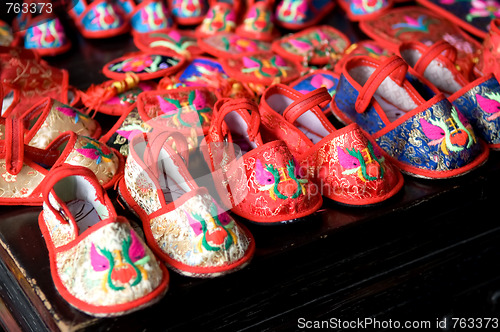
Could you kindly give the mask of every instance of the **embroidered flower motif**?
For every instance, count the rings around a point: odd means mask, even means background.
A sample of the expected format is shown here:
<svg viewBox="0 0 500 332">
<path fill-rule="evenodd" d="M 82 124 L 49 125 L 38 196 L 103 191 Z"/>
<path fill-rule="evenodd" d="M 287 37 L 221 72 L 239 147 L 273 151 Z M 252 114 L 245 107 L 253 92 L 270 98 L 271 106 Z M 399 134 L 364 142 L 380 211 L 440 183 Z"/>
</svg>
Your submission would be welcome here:
<svg viewBox="0 0 500 332">
<path fill-rule="evenodd" d="M 295 23 L 301 23 L 307 19 L 307 15 L 308 1 L 302 0 L 284 0 L 277 6 L 277 15 L 280 20 L 284 22 Z"/>
<path fill-rule="evenodd" d="M 444 119 L 429 119 L 429 121 L 423 118 L 420 118 L 420 123 L 425 136 L 430 139 L 429 145 L 432 146 L 440 144 L 440 148 L 445 155 L 449 155 L 449 151 L 455 152 L 459 152 L 466 148 L 469 148 L 476 141 L 472 129 L 466 127 L 467 123 L 465 117 L 454 108 L 452 110 L 451 117 Z"/>
<path fill-rule="evenodd" d="M 161 69 L 165 69 L 175 65 L 179 62 L 176 59 L 169 57 L 158 55 L 144 54 L 134 57 L 130 58 L 115 64 L 110 65 L 109 70 L 116 72 L 121 72 L 128 73 L 126 72 L 143 73 L 141 72 L 153 73 Z"/>
<path fill-rule="evenodd" d="M 363 14 L 372 13 L 386 6 L 387 4 L 385 0 L 353 0 L 351 4 L 354 6 L 353 11 L 355 14 L 359 13 Z"/>
<path fill-rule="evenodd" d="M 160 108 L 163 113 L 162 118 L 171 118 L 176 128 L 187 127 L 199 127 L 204 124 L 208 124 L 210 120 L 209 120 L 208 115 L 211 110 L 205 95 L 198 90 L 191 90 L 188 95 L 187 100 L 183 101 L 166 97 L 157 96 Z"/>
<path fill-rule="evenodd" d="M 92 11 L 94 18 L 89 23 L 96 25 L 99 29 L 104 30 L 115 28 L 119 26 L 121 22 L 120 18 L 115 11 L 113 7 L 110 4 L 104 3 L 96 6 Z"/>
<path fill-rule="evenodd" d="M 416 19 L 406 15 L 405 14 L 404 18 L 406 22 L 399 23 L 392 25 L 392 29 L 396 30 L 400 29 L 396 33 L 396 37 L 405 32 L 412 32 L 416 31 L 423 32 L 429 32 L 428 28 L 431 22 L 426 15 L 421 15 Z"/>
<path fill-rule="evenodd" d="M 57 47 L 62 45 L 64 41 L 61 37 L 65 36 L 64 35 L 63 27 L 57 18 L 46 22 L 32 27 L 32 37 L 29 39 L 40 47 L 47 48 Z"/>
<path fill-rule="evenodd" d="M 110 251 L 104 248 L 99 248 L 92 242 L 90 252 L 90 260 L 93 270 L 97 272 L 106 272 L 103 277 L 102 289 L 107 292 L 106 284 L 111 289 L 115 291 L 119 291 L 129 287 L 137 286 L 143 279 L 147 280 L 148 276 L 147 272 L 143 265 L 150 261 L 150 257 L 146 253 L 144 248 L 133 231 L 131 231 L 128 237 L 122 241 L 122 246 L 121 250 L 116 250 Z"/>
<path fill-rule="evenodd" d="M 201 0 L 173 0 L 172 13 L 176 16 L 185 18 L 192 17 L 200 17 L 205 10 L 205 1 Z"/>
<path fill-rule="evenodd" d="M 469 23 L 474 19 L 480 17 L 488 17 L 491 19 L 493 19 L 500 16 L 500 4 L 495 0 L 471 0 L 471 4 L 473 8 L 471 8 L 469 14 L 466 15 L 466 19 Z"/>
<path fill-rule="evenodd" d="M 69 107 L 56 107 L 56 110 L 64 114 L 69 117 L 73 118 L 75 124 L 79 122 L 80 118 L 84 123 L 90 121 L 89 117 L 73 108 Z"/>
<path fill-rule="evenodd" d="M 256 2 L 248 13 L 243 22 L 244 27 L 246 31 L 258 33 L 265 33 L 272 32 L 274 25 L 272 21 L 270 11 L 267 6 L 264 2 Z"/>
<path fill-rule="evenodd" d="M 6 172 L 2 174 L 2 176 L 6 182 L 16 182 L 17 180 L 17 175 L 13 175 L 7 172 Z"/>
<path fill-rule="evenodd" d="M 236 18 L 234 10 L 231 8 L 227 8 L 225 5 L 219 4 L 212 6 L 208 13 L 202 22 L 200 30 L 204 33 L 209 34 L 213 34 L 217 32 L 228 32 L 233 31 L 236 25 Z"/>
<path fill-rule="evenodd" d="M 258 44 L 254 41 L 250 39 L 240 37 L 236 35 L 231 35 L 229 38 L 223 37 L 222 36 L 221 40 L 224 44 L 225 50 L 229 50 L 232 46 L 239 52 L 254 52 L 258 50 L 259 49 Z"/>
<path fill-rule="evenodd" d="M 169 27 L 172 25 L 171 19 L 166 17 L 164 13 L 168 10 L 164 6 L 164 4 L 160 2 L 153 2 L 146 6 L 145 6 L 141 12 L 141 16 L 142 24 L 148 26 L 148 30 L 151 31 L 162 29 Z"/>
</svg>

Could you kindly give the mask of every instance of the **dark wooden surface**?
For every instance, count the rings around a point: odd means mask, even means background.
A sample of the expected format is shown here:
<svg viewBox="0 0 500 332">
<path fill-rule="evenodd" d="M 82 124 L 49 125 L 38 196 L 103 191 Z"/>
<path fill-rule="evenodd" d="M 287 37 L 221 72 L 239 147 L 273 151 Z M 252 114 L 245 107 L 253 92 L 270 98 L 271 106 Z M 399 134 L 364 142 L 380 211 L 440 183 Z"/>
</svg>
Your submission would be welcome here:
<svg viewBox="0 0 500 332">
<path fill-rule="evenodd" d="M 349 320 L 373 317 L 379 320 L 428 320 L 435 326 L 436 320 L 467 317 L 500 317 L 500 220 L 499 215 L 500 153 L 493 152 L 485 166 L 460 178 L 436 181 L 405 178 L 406 182 L 402 192 L 387 202 L 374 207 L 357 208 L 342 206 L 326 199 L 323 208 L 314 215 L 297 224 L 274 226 L 247 225 L 255 236 L 257 248 L 255 257 L 250 265 L 242 271 L 217 279 L 203 280 L 182 277 L 172 272 L 170 288 L 164 299 L 152 307 L 123 317 L 108 319 L 94 319 L 71 307 L 58 294 L 51 279 L 47 251 L 37 223 L 40 208 L 0 207 L 0 319 L 5 329 L 30 331 L 115 330 L 133 331 L 168 330 L 241 330 L 286 331 L 300 330 L 298 324 L 300 318 L 310 321 L 336 319 Z M 109 40 L 86 41 L 73 32 L 69 32 L 76 45 L 69 53 L 50 59 L 50 63 L 69 70 L 71 84 L 83 89 L 104 79 L 100 71 L 103 64 L 134 48 L 129 35 Z M 329 23 L 348 33 L 353 39 L 361 35 L 355 26 L 347 24 L 337 8 Z M 189 165 L 192 170 L 204 169 L 203 161 L 196 154 Z M 98 115 L 105 127 L 111 126 L 114 117 Z"/>
</svg>

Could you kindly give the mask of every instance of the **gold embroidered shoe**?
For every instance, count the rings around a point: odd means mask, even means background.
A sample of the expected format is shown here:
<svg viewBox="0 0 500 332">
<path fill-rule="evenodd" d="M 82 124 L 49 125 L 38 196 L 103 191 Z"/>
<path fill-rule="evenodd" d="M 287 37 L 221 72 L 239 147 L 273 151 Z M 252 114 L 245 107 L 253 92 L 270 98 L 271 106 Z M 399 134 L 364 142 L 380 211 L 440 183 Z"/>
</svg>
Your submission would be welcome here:
<svg viewBox="0 0 500 332">
<path fill-rule="evenodd" d="M 40 149 L 16 143 L 15 135 L 10 135 L 4 140 L 0 141 L 0 205 L 42 205 L 42 192 L 46 178 L 57 166 L 66 165 L 83 166 L 93 171 L 101 185 L 107 189 L 112 187 L 122 172 L 123 166 L 123 157 L 105 145 L 91 138 L 79 136 L 72 132 L 65 132 L 58 137 L 45 149 Z"/>
<path fill-rule="evenodd" d="M 169 280 L 169 275 L 165 267 L 157 261 L 154 255 L 132 228 L 126 219 L 117 215 L 110 200 L 91 171 L 82 167 L 65 166 L 59 168 L 48 176 L 43 189 L 43 210 L 39 217 L 39 224 L 49 252 L 51 273 L 55 286 L 62 297 L 74 307 L 92 316 L 103 317 L 117 316 L 141 309 L 156 302 L 166 293 Z"/>
<path fill-rule="evenodd" d="M 255 251 L 255 243 L 252 235 L 244 226 L 239 224 L 216 203 L 206 188 L 198 186 L 189 173 L 186 164 L 188 160 L 188 143 L 180 133 L 163 132 L 154 135 L 155 129 L 152 133 L 135 135 L 130 144 L 130 150 L 126 164 L 124 177 L 119 184 L 119 193 L 126 203 L 141 219 L 148 244 L 155 253 L 159 257 L 171 268 L 184 275 L 194 277 L 215 277 L 239 270 L 248 264 Z M 174 140 L 175 147 L 180 154 L 175 153 L 166 141 L 171 135 Z"/>
</svg>

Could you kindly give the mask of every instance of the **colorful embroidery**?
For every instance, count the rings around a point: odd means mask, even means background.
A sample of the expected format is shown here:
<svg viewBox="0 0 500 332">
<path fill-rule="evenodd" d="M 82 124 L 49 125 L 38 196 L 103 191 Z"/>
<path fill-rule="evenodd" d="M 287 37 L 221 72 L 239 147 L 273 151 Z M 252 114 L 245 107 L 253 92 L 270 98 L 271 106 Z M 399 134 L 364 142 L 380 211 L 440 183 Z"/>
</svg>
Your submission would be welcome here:
<svg viewBox="0 0 500 332">
<path fill-rule="evenodd" d="M 295 23 L 302 22 L 307 19 L 307 9 L 308 11 L 307 1 L 303 0 L 284 0 L 278 5 L 277 10 L 277 15 L 280 20 L 284 22 Z"/>
<path fill-rule="evenodd" d="M 207 34 L 213 34 L 217 32 L 229 32 L 234 30 L 236 25 L 236 16 L 234 11 L 231 7 L 224 3 L 220 3 L 222 4 L 217 4 L 211 7 L 203 21 L 200 27 L 200 32 Z"/>
<path fill-rule="evenodd" d="M 495 0 L 473 0 L 469 3 L 473 6 L 470 10 L 469 14 L 467 14 L 465 18 L 469 22 L 476 18 L 489 17 L 487 18 L 494 19 L 500 16 L 500 4 Z"/>
<path fill-rule="evenodd" d="M 485 93 L 486 98 L 476 93 L 476 99 L 480 108 L 487 113 L 492 114 L 486 118 L 488 121 L 492 121 L 499 117 L 500 117 L 500 94 L 496 92 L 490 93 Z"/>
<path fill-rule="evenodd" d="M 77 152 L 90 159 L 95 160 L 98 166 L 102 161 L 107 162 L 111 162 L 114 155 L 112 151 L 106 146 L 99 143 L 99 142 L 89 138 L 85 138 L 89 140 L 82 148 L 76 150 Z"/>
<path fill-rule="evenodd" d="M 167 9 L 162 2 L 153 2 L 148 5 L 144 7 L 140 14 L 141 19 L 143 25 L 148 26 L 147 31 L 152 31 L 166 28 L 171 26 L 172 24 L 171 18 L 166 16 Z"/>
<path fill-rule="evenodd" d="M 231 219 L 227 213 L 222 211 L 214 201 L 210 207 L 210 214 L 208 218 L 204 218 L 196 212 L 185 212 L 191 228 L 195 235 L 196 247 L 200 253 L 204 250 L 202 248 L 208 251 L 219 251 L 222 249 L 228 250 L 233 244 L 237 242 L 237 238 L 233 230 L 235 223 L 233 219 Z"/>
<path fill-rule="evenodd" d="M 243 22 L 244 29 L 249 32 L 268 33 L 273 31 L 274 26 L 272 22 L 271 13 L 267 5 L 263 2 L 257 2 L 251 9 L 247 14 Z"/>
<path fill-rule="evenodd" d="M 117 250 L 110 251 L 104 248 L 97 247 L 92 243 L 90 251 L 90 260 L 93 270 L 97 272 L 106 272 L 103 277 L 102 288 L 106 291 L 106 284 L 111 289 L 115 291 L 123 290 L 127 286 L 132 287 L 138 285 L 143 279 L 147 280 L 148 276 L 147 271 L 141 266 L 150 261 L 150 256 L 146 254 L 145 248 L 142 245 L 132 230 L 127 238 L 122 241 L 121 251 Z"/>
<path fill-rule="evenodd" d="M 122 19 L 116 12 L 112 5 L 103 2 L 103 3 L 97 5 L 90 11 L 90 15 L 89 19 L 91 24 L 99 30 L 106 30 L 116 28 L 121 25 Z"/>
<path fill-rule="evenodd" d="M 137 56 L 126 59 L 117 63 L 113 63 L 108 66 L 109 70 L 113 72 L 120 73 L 125 73 L 132 72 L 137 74 L 144 73 L 154 73 L 162 69 L 166 69 L 174 66 L 178 64 L 179 60 L 172 57 L 162 55 L 146 54 L 141 55 Z"/>
<path fill-rule="evenodd" d="M 189 92 L 187 100 L 183 102 L 179 101 L 179 100 L 166 97 L 157 96 L 161 111 L 165 114 L 160 117 L 167 118 L 173 117 L 173 122 L 177 128 L 181 128 L 182 126 L 189 127 L 197 127 L 209 123 L 208 114 L 213 110 L 209 106 L 205 95 L 197 90 L 193 90 Z M 194 119 L 192 115 L 195 115 Z"/>
<path fill-rule="evenodd" d="M 372 181 L 383 178 L 384 174 L 384 167 L 382 163 L 385 160 L 381 154 L 375 152 L 372 144 L 368 141 L 367 148 L 360 150 L 344 148 L 347 152 L 345 152 L 342 148 L 338 147 L 337 148 L 339 162 L 344 169 L 347 169 L 341 173 L 347 175 L 357 174 L 360 179 L 364 182 L 368 181 Z"/>
<path fill-rule="evenodd" d="M 451 116 L 445 120 L 441 119 L 436 120 L 432 119 L 427 120 L 423 118 L 419 119 L 424 133 L 431 140 L 429 143 L 430 146 L 440 144 L 441 149 L 444 154 L 448 155 L 450 151 L 455 152 L 459 152 L 466 148 L 470 148 L 476 140 L 472 132 L 466 128 L 461 120 L 459 114 L 453 106 L 451 113 Z"/>
<path fill-rule="evenodd" d="M 292 68 L 287 66 L 287 62 L 277 54 L 269 59 L 259 59 L 255 57 L 243 57 L 243 63 L 244 67 L 241 71 L 244 73 L 252 73 L 259 79 L 263 78 L 282 77 L 286 78 L 288 75 L 287 70 L 290 70 Z"/>
<path fill-rule="evenodd" d="M 218 82 L 222 80 L 226 81 L 228 77 L 225 73 L 221 65 L 214 60 L 206 59 L 196 59 L 186 68 L 179 77 L 179 80 L 187 86 L 217 86 Z"/>
<path fill-rule="evenodd" d="M 308 181 L 307 179 L 303 179 L 299 172 L 300 168 L 298 164 L 294 159 L 289 161 L 285 168 L 275 168 L 274 165 L 268 164 L 263 165 L 261 161 L 257 158 L 255 173 L 255 179 L 260 186 L 257 190 L 262 191 L 269 191 L 270 197 L 275 201 L 277 197 L 281 199 L 294 198 L 292 199 L 298 198 L 301 194 L 305 194 L 305 185 Z M 279 188 L 279 184 L 290 180 L 295 182 L 296 186 L 295 192 L 291 188 L 294 186 L 286 185 L 285 187 L 286 191 L 284 195 Z"/>
<path fill-rule="evenodd" d="M 25 45 L 29 48 L 53 48 L 62 46 L 66 43 L 64 31 L 63 27 L 58 19 L 56 18 L 34 26 L 27 30 L 26 40 Z"/>
<path fill-rule="evenodd" d="M 90 118 L 86 115 L 73 108 L 64 106 L 66 107 L 55 107 L 56 110 L 73 119 L 74 119 L 74 123 L 77 124 L 81 119 L 84 124 L 89 122 Z"/>
<path fill-rule="evenodd" d="M 306 94 L 316 89 L 323 87 L 327 88 L 327 89 L 331 96 L 334 96 L 336 92 L 336 86 L 339 80 L 331 75 L 323 74 L 315 74 L 308 78 L 293 86 L 294 89 L 304 94 Z"/>
<path fill-rule="evenodd" d="M 159 38 L 159 40 L 156 40 L 149 43 L 149 47 L 153 48 L 158 47 L 164 47 L 173 50 L 179 54 L 185 54 L 189 53 L 187 49 L 192 46 L 195 46 L 197 43 L 195 37 L 184 36 L 176 30 L 172 30 L 167 33 L 152 33 L 150 36 L 153 38 Z"/>
<path fill-rule="evenodd" d="M 434 22 L 425 15 L 421 15 L 416 19 L 406 15 L 405 14 L 404 18 L 406 22 L 399 23 L 392 25 L 392 29 L 399 30 L 395 34 L 396 37 L 405 32 L 429 32 L 429 25 Z"/>
<path fill-rule="evenodd" d="M 358 15 L 369 14 L 373 13 L 387 6 L 388 5 L 386 0 L 355 0 L 351 1 L 351 10 L 353 13 Z"/>
<path fill-rule="evenodd" d="M 173 0 L 172 13 L 176 16 L 184 18 L 188 18 L 199 17 L 204 14 L 206 10 L 206 6 L 205 1 L 201 0 Z"/>
</svg>

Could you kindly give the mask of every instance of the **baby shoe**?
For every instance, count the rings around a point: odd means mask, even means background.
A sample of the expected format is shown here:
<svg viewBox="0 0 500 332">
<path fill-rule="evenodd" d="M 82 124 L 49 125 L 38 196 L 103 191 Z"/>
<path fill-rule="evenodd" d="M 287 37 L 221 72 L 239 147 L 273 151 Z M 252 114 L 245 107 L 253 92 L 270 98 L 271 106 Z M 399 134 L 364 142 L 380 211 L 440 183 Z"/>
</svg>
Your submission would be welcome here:
<svg viewBox="0 0 500 332">
<path fill-rule="evenodd" d="M 43 210 L 39 216 L 39 226 L 47 246 L 50 260 L 50 271 L 57 291 L 72 306 L 90 315 L 98 317 L 109 317 L 122 315 L 141 309 L 159 301 L 168 289 L 169 275 L 165 267 L 156 260 L 155 256 L 125 218 L 117 215 L 111 201 L 90 170 L 79 167 L 61 167 L 47 176 L 43 189 Z"/>
<path fill-rule="evenodd" d="M 205 86 L 218 88 L 227 81 L 228 77 L 220 63 L 216 59 L 205 57 L 196 57 L 191 60 L 187 66 L 178 72 L 175 76 L 175 80 L 187 86 Z"/>
<path fill-rule="evenodd" d="M 11 46 L 14 40 L 14 36 L 11 27 L 5 22 L 1 20 L 0 21 L 0 46 Z"/>
<path fill-rule="evenodd" d="M 352 205 L 367 205 L 381 202 L 395 195 L 403 187 L 403 178 L 400 172 L 386 160 L 381 150 L 364 135 L 357 124 L 351 124 L 341 129 L 337 129 L 331 124 L 323 113 L 320 106 L 331 101 L 331 97 L 326 88 L 316 89 L 306 94 L 302 94 L 284 85 L 278 84 L 268 88 L 262 96 L 259 110 L 262 118 L 262 132 L 264 137 L 272 139 L 280 139 L 285 142 L 303 170 L 305 178 L 309 179 L 319 187 L 322 195 L 340 203 Z"/>
<path fill-rule="evenodd" d="M 491 21 L 489 31 L 483 42 L 482 51 L 482 55 L 478 64 L 477 65 L 478 70 L 484 75 L 492 73 L 498 76 L 500 75 L 500 19 L 495 19 Z"/>
<path fill-rule="evenodd" d="M 269 42 L 279 37 L 280 35 L 279 31 L 275 28 L 273 13 L 272 15 L 273 0 L 269 0 L 255 1 L 251 0 L 248 5 L 248 9 L 244 16 L 244 20 L 236 29 L 236 33 L 240 36 L 256 40 L 265 41 Z"/>
<path fill-rule="evenodd" d="M 182 87 L 175 89 L 150 91 L 141 94 L 138 99 L 137 106 L 142 119 L 146 121 L 150 121 L 156 125 L 161 125 L 162 130 L 180 132 L 187 139 L 190 151 L 198 147 L 198 138 L 204 136 L 208 131 L 211 121 L 213 107 L 219 96 L 215 89 L 206 87 Z"/>
<path fill-rule="evenodd" d="M 249 263 L 255 251 L 255 242 L 252 235 L 244 226 L 239 224 L 216 203 L 206 188 L 198 186 L 189 173 L 187 166 L 189 155 L 186 142 L 181 134 L 162 130 L 158 131 L 134 136 L 130 144 L 130 150 L 126 165 L 125 174 L 119 185 L 119 193 L 130 209 L 138 215 L 142 221 L 147 241 L 152 250 L 171 268 L 184 275 L 194 277 L 215 277 L 239 270 Z M 177 154 L 166 141 L 169 137 L 174 141 Z"/>
<path fill-rule="evenodd" d="M 93 171 L 96 175 L 100 184 L 107 189 L 113 187 L 123 171 L 123 161 L 121 156 L 115 151 L 91 138 L 76 135 L 72 132 L 66 132 L 61 134 L 48 146 L 44 150 L 17 143 L 15 135 L 9 135 L 10 130 L 7 122 L 7 137 L 0 142 L 0 170 L 1 176 L 0 181 L 2 189 L 0 195 L 0 205 L 40 205 L 42 201 L 41 194 L 45 184 L 45 179 L 50 173 L 57 172 L 55 168 L 61 165 L 83 166 Z"/>
<path fill-rule="evenodd" d="M 236 20 L 237 18 L 235 9 L 233 3 L 219 1 L 212 4 L 203 20 L 196 30 L 196 36 L 200 39 L 216 34 L 221 33 L 234 32 L 236 27 Z"/>
<path fill-rule="evenodd" d="M 301 62 L 305 65 L 317 65 L 322 66 L 327 64 L 334 65 L 336 61 L 340 58 L 342 53 L 349 47 L 350 43 L 349 39 L 340 31 L 330 26 L 323 25 L 314 27 L 286 36 L 274 41 L 272 45 L 272 50 L 285 58 Z"/>
<path fill-rule="evenodd" d="M 13 27 L 15 28 L 17 40 L 16 45 L 22 46 L 27 49 L 30 49 L 42 56 L 50 55 L 51 56 L 60 54 L 68 51 L 71 47 L 71 42 L 66 36 L 63 25 L 61 23 L 60 19 L 56 16 L 52 7 L 39 6 L 34 0 L 23 0 L 23 8 L 30 8 L 26 11 L 22 10 L 13 21 Z"/>
<path fill-rule="evenodd" d="M 306 75 L 289 84 L 290 87 L 304 95 L 305 95 L 315 90 L 323 87 L 326 88 L 329 93 L 332 97 L 335 95 L 338 82 L 339 79 L 339 75 L 333 72 L 327 70 L 317 69 Z M 321 107 L 324 114 L 330 112 L 330 103 L 328 103 Z"/>
<path fill-rule="evenodd" d="M 22 125 L 21 129 L 24 140 L 24 144 L 38 148 L 44 149 L 62 133 L 67 131 L 71 131 L 81 136 L 86 136 L 96 139 L 100 137 L 101 133 L 101 128 L 98 122 L 87 115 L 70 106 L 61 103 L 51 98 L 45 98 L 37 103 L 20 115 Z M 5 128 L 1 125 L 7 119 L 0 119 L 0 133 L 5 134 Z M 7 118 L 11 117 L 9 112 Z"/>
<path fill-rule="evenodd" d="M 133 0 L 117 0 L 117 3 L 128 17 L 133 33 L 148 33 L 153 31 L 157 31 L 170 28 L 174 25 L 173 20 L 163 0 L 141 0 L 137 3 Z"/>
<path fill-rule="evenodd" d="M 49 65 L 44 61 L 39 59 L 38 55 L 30 50 L 20 48 L 0 47 L 0 96 L 3 100 L 2 107 L 2 116 L 6 117 L 15 109 L 19 109 L 23 112 L 31 107 L 39 101 L 48 97 L 53 98 L 65 104 L 76 105 L 79 101 L 79 90 L 69 85 L 69 76 L 66 70 L 53 67 Z"/>
<path fill-rule="evenodd" d="M 204 53 L 198 45 L 198 41 L 193 31 L 173 29 L 168 29 L 149 33 L 135 34 L 134 37 L 134 42 L 137 48 L 144 52 L 155 53 L 155 52 L 164 53 L 165 51 L 170 52 L 174 52 L 188 59 L 201 54 Z"/>
<path fill-rule="evenodd" d="M 132 52 L 109 62 L 103 66 L 103 73 L 106 77 L 117 80 L 124 80 L 131 75 L 140 80 L 148 80 L 170 75 L 176 73 L 183 65 L 185 61 L 184 57 L 181 56 L 174 53 L 170 54 L 170 53 Z"/>
<path fill-rule="evenodd" d="M 489 144 L 490 148 L 499 149 L 500 145 L 500 103 L 500 85 L 493 74 L 486 75 L 473 81 L 469 81 L 454 67 L 457 53 L 456 49 L 445 41 L 440 41 L 429 47 L 419 42 L 413 42 L 405 43 L 400 46 L 400 53 L 403 59 L 420 75 L 426 78 L 447 96 L 449 101 L 463 114 L 472 125 L 476 133 Z"/>
<path fill-rule="evenodd" d="M 200 39 L 198 41 L 199 46 L 202 50 L 211 55 L 218 58 L 235 58 L 243 56 L 248 56 L 262 52 L 267 52 L 271 50 L 271 44 L 267 42 L 256 40 L 238 35 L 234 33 L 217 33 L 217 34 Z"/>
<path fill-rule="evenodd" d="M 346 13 L 348 18 L 352 21 L 369 20 L 375 19 L 382 14 L 388 10 L 393 6 L 393 1 L 391 0 L 339 0 L 338 3 Z"/>
<path fill-rule="evenodd" d="M 119 6 L 110 0 L 95 0 L 89 3 L 85 0 L 76 0 L 73 2 L 74 6 L 70 9 L 69 14 L 74 21 L 76 26 L 82 35 L 86 38 L 107 38 L 116 36 L 128 32 L 130 28 L 130 25 L 123 12 Z"/>
<path fill-rule="evenodd" d="M 181 25 L 195 25 L 200 24 L 203 20 L 208 11 L 208 0 L 169 0 L 169 7 L 176 22 Z"/>
<path fill-rule="evenodd" d="M 489 150 L 484 142 L 477 139 L 471 126 L 465 121 L 465 117 L 440 93 L 427 100 L 422 97 L 406 77 L 408 66 L 401 57 L 393 56 L 382 62 L 372 58 L 359 56 L 352 58 L 346 62 L 337 87 L 337 91 L 332 108 L 334 115 L 345 123 L 355 122 L 376 141 L 379 146 L 391 156 L 390 160 L 403 171 L 417 177 L 434 178 L 447 178 L 461 175 L 483 164 L 487 159 Z"/>
<path fill-rule="evenodd" d="M 456 48 L 458 52 L 457 57 L 457 64 L 459 69 L 466 78 L 473 78 L 473 70 L 478 59 L 479 50 L 481 49 L 480 43 L 459 28 L 454 24 L 436 13 L 425 8 L 419 7 L 409 6 L 396 8 L 390 10 L 373 20 L 364 20 L 359 23 L 360 29 L 367 35 L 393 52 L 397 52 L 399 46 L 402 42 L 413 41 L 419 41 L 425 44 L 430 45 L 441 40 L 445 40 Z"/>
<path fill-rule="evenodd" d="M 281 0 L 278 4 L 276 10 L 276 24 L 284 28 L 291 30 L 300 30 L 314 25 L 318 23 L 327 15 L 331 12 L 335 5 L 334 0 Z"/>
<path fill-rule="evenodd" d="M 253 101 L 245 99 L 226 99 L 218 100 L 214 108 L 212 123 L 201 149 L 212 173 L 219 195 L 225 206 L 230 207 L 234 213 L 256 223 L 263 224 L 285 223 L 308 216 L 320 208 L 322 201 L 321 195 L 318 189 L 304 177 L 296 160 L 284 142 L 279 140 L 264 142 L 260 133 L 260 117 L 257 106 Z"/>
</svg>

